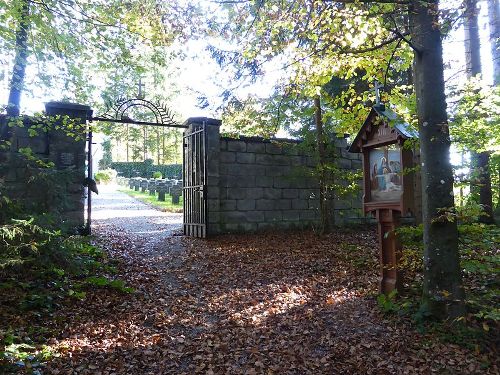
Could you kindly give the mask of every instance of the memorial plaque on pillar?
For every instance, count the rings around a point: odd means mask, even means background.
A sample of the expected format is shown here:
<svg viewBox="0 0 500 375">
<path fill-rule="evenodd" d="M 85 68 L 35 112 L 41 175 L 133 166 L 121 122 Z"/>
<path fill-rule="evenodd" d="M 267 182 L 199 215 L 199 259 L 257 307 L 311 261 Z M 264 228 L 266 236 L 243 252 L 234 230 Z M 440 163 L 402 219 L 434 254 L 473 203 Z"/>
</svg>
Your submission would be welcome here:
<svg viewBox="0 0 500 375">
<path fill-rule="evenodd" d="M 73 152 L 59 152 L 58 154 L 56 167 L 59 169 L 74 168 L 76 167 L 77 163 L 77 158 L 75 153 Z"/>
<path fill-rule="evenodd" d="M 418 137 L 418 133 L 384 105 L 380 103 L 374 106 L 354 140 L 349 151 L 363 154 L 363 185 L 364 189 L 363 208 L 365 213 L 374 213 L 378 222 L 378 230 L 381 268 L 380 289 L 381 293 L 388 293 L 395 289 L 399 289 L 402 284 L 402 276 L 401 271 L 398 267 L 401 253 L 401 247 L 394 233 L 400 222 L 400 217 L 413 217 L 420 212 L 414 208 L 419 206 L 415 197 L 421 194 L 415 194 L 414 173 L 415 173 L 413 151 L 404 145 L 409 139 Z"/>
</svg>

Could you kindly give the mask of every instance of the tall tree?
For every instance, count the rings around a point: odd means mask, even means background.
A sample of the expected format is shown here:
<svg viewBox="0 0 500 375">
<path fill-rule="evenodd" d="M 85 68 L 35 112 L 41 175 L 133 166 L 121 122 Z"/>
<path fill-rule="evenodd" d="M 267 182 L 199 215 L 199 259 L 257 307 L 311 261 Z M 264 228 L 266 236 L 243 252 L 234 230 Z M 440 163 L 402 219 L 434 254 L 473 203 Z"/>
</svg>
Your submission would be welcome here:
<svg viewBox="0 0 500 375">
<path fill-rule="evenodd" d="M 458 239 L 457 224 L 455 220 L 448 220 L 447 212 L 454 209 L 453 176 L 449 153 L 450 141 L 446 108 L 441 35 L 438 0 L 415 1 L 409 9 L 411 32 L 411 39 L 416 49 L 414 66 L 421 153 L 421 169 L 423 198 L 422 205 L 424 232 L 424 271 L 423 304 L 433 316 L 441 319 L 463 316 L 465 312 L 461 272 L 458 249 Z"/>
<path fill-rule="evenodd" d="M 480 216 L 479 221 L 486 223 L 494 223 L 493 206 L 493 199 L 491 183 L 491 177 L 489 169 L 490 159 L 490 153 L 487 151 L 477 152 L 473 149 L 471 151 L 471 192 L 474 200 L 477 197 L 478 202 L 482 205 L 485 215 Z M 481 74 L 480 38 L 479 33 L 477 0 L 465 0 L 465 20 L 464 24 L 465 38 L 466 68 L 466 74 L 469 79 L 477 76 Z"/>
<path fill-rule="evenodd" d="M 500 84 L 500 9 L 500 5 L 499 0 L 488 0 L 488 17 L 489 21 L 490 41 L 493 64 L 494 85 Z"/>
<path fill-rule="evenodd" d="M 479 10 L 477 6 L 477 0 L 465 0 L 465 16 L 464 27 L 465 37 L 464 41 L 465 45 L 466 63 L 466 73 L 468 78 L 474 77 L 481 73 L 480 38 L 479 36 L 478 15 Z"/>
<path fill-rule="evenodd" d="M 15 53 L 14 61 L 10 83 L 10 89 L 7 107 L 7 115 L 12 116 L 18 116 L 20 112 L 20 104 L 21 96 L 24 86 L 28 55 L 28 35 L 30 24 L 30 4 L 29 0 L 21 0 L 15 5 L 16 9 L 13 11 L 18 14 L 18 24 L 15 33 Z"/>
<path fill-rule="evenodd" d="M 329 233 L 330 228 L 328 191 L 326 177 L 326 170 L 327 164 L 326 149 L 325 145 L 326 141 L 324 134 L 321 101 L 319 92 L 314 98 L 315 119 L 316 131 L 316 136 L 318 155 L 319 181 L 319 199 L 321 223 L 320 230 L 321 234 Z"/>
</svg>

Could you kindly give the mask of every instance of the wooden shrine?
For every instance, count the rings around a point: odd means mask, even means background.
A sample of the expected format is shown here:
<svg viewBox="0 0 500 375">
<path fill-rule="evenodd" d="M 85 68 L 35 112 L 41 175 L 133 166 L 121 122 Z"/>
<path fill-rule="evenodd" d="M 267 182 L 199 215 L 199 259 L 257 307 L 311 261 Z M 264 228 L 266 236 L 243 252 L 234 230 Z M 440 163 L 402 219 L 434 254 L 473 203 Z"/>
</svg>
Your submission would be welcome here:
<svg viewBox="0 0 500 375">
<path fill-rule="evenodd" d="M 401 247 L 395 235 L 395 230 L 400 224 L 401 217 L 414 218 L 416 222 L 420 222 L 420 176 L 414 172 L 415 160 L 419 156 L 414 154 L 413 150 L 403 146 L 406 141 L 412 138 L 418 138 L 418 133 L 413 130 L 394 113 L 383 104 L 379 103 L 373 107 L 349 149 L 350 152 L 363 154 L 363 208 L 365 213 L 374 213 L 378 222 L 378 231 L 381 269 L 380 292 L 386 294 L 395 289 L 400 291 L 402 284 L 402 273 L 398 267 L 401 254 Z"/>
</svg>

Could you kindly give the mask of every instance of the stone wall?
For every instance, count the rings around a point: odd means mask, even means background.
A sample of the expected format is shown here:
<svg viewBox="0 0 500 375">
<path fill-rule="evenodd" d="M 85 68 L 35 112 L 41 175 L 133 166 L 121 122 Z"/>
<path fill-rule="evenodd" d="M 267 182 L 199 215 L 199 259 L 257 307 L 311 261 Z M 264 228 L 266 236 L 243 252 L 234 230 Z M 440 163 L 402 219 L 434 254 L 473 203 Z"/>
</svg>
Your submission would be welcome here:
<svg viewBox="0 0 500 375">
<path fill-rule="evenodd" d="M 266 140 L 258 138 L 243 138 L 235 139 L 219 137 L 218 125 L 208 126 L 208 141 L 209 147 L 208 164 L 208 204 L 209 234 L 232 232 L 252 232 L 274 228 L 286 229 L 307 227 L 319 223 L 319 192 L 317 179 L 311 176 L 316 161 L 305 153 L 295 140 Z M 342 225 L 352 218 L 361 216 L 361 196 L 334 201 L 335 207 L 332 211 L 337 225 Z M 335 141 L 339 168 L 351 170 L 361 170 L 362 164 L 359 155 L 348 153 L 346 140 L 342 138 Z"/>
<path fill-rule="evenodd" d="M 68 103 L 51 102 L 46 104 L 46 115 L 51 116 L 48 120 L 26 116 L 18 118 L 16 126 L 8 126 L 13 121 L 4 116 L 0 117 L 3 138 L 11 141 L 8 149 L 0 150 L 0 185 L 4 193 L 33 212 L 46 212 L 57 211 L 61 224 L 69 230 L 84 226 L 84 204 L 85 192 L 82 183 L 85 178 L 85 133 L 78 138 L 68 136 L 68 132 L 78 132 L 74 125 L 85 124 L 90 107 Z M 54 168 L 39 168 L 36 159 L 46 163 L 53 163 Z"/>
</svg>

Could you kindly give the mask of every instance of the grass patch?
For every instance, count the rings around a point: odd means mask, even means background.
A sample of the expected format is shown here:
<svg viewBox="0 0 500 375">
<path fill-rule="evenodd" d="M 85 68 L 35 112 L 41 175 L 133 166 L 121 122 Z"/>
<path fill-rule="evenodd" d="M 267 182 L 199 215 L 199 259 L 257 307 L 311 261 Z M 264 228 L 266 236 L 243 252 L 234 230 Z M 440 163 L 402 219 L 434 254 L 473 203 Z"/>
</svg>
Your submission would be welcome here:
<svg viewBox="0 0 500 375">
<path fill-rule="evenodd" d="M 181 195 L 180 199 L 179 204 L 172 204 L 172 196 L 167 193 L 165 197 L 165 201 L 158 201 L 157 194 L 153 195 L 149 195 L 149 193 L 145 193 L 125 188 L 119 188 L 119 191 L 124 193 L 134 198 L 139 200 L 160 210 L 165 212 L 182 213 L 183 211 L 183 198 Z"/>
</svg>

